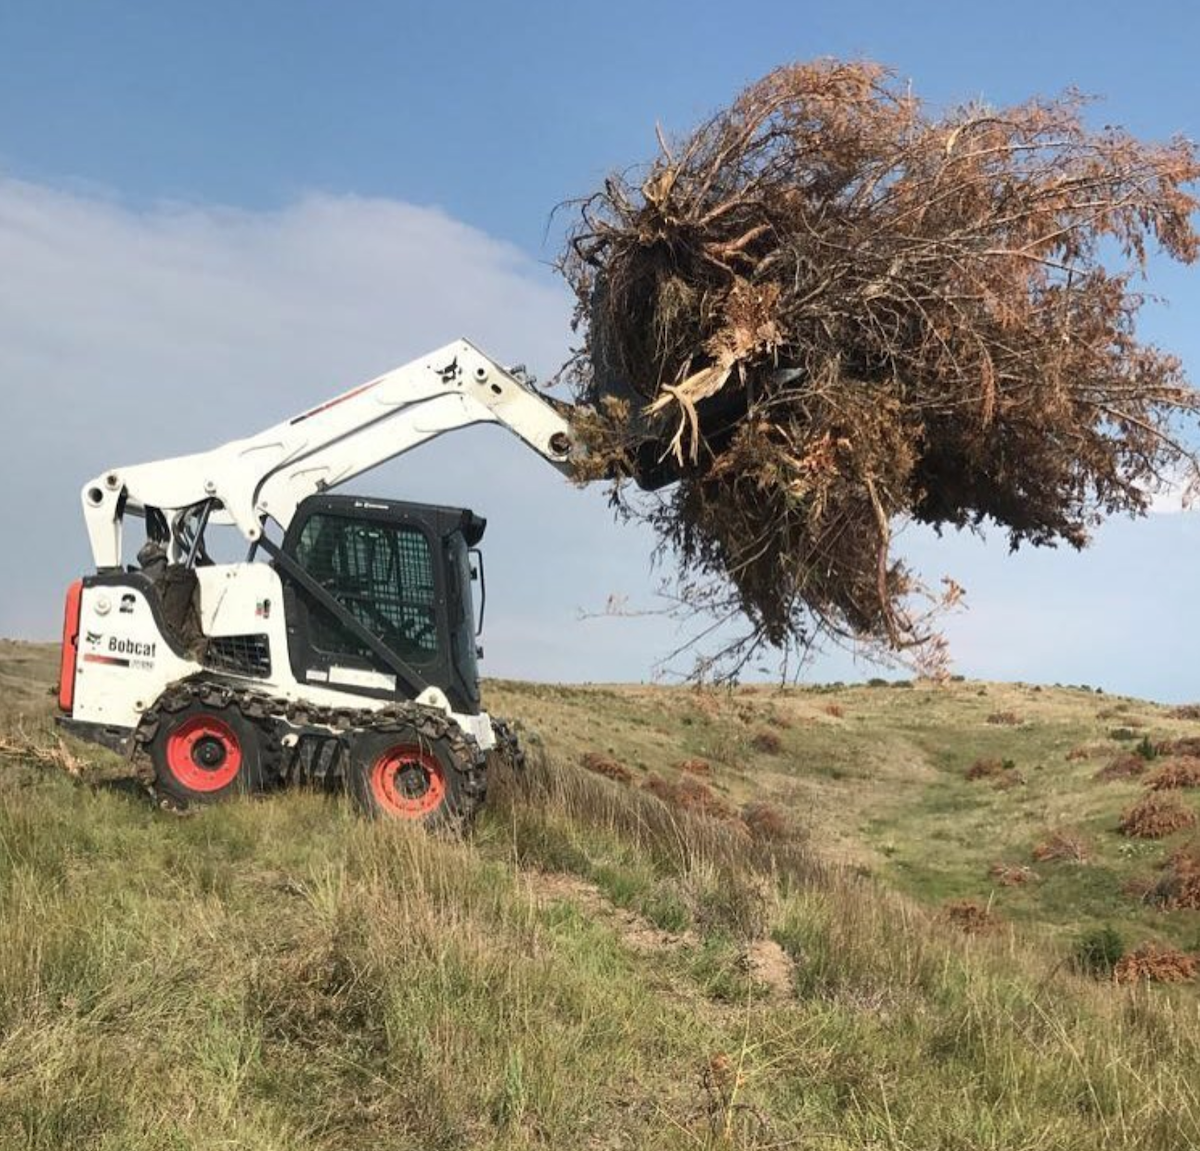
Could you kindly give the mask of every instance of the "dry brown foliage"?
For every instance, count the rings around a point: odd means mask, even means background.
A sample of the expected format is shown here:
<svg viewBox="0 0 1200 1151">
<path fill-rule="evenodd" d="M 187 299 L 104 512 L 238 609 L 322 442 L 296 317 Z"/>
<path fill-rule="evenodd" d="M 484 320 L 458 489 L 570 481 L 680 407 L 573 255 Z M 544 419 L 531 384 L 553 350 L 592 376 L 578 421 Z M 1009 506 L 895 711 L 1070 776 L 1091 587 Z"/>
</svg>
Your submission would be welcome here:
<svg viewBox="0 0 1200 1151">
<path fill-rule="evenodd" d="M 1118 756 L 1103 768 L 1095 774 L 1094 778 L 1099 781 L 1107 781 L 1133 778 L 1143 775 L 1148 767 L 1148 761 L 1140 755 L 1130 753 Z"/>
<path fill-rule="evenodd" d="M 1169 910 L 1200 910 L 1200 841 L 1192 841 L 1173 852 L 1165 862 L 1162 876 L 1145 898 Z"/>
<path fill-rule="evenodd" d="M 1145 785 L 1152 790 L 1188 789 L 1200 787 L 1200 758 L 1192 757 L 1177 757 L 1167 761 L 1145 780 Z"/>
<path fill-rule="evenodd" d="M 997 862 L 992 864 L 988 871 L 989 877 L 1003 887 L 1020 886 L 1037 880 L 1037 875 L 1030 866 Z"/>
<path fill-rule="evenodd" d="M 1195 956 L 1167 947 L 1147 943 L 1122 957 L 1113 968 L 1113 978 L 1115 982 L 1124 984 L 1145 981 L 1172 983 L 1189 981 L 1196 976 L 1198 960 Z"/>
<path fill-rule="evenodd" d="M 969 899 L 949 901 L 943 908 L 943 914 L 950 924 L 969 935 L 985 934 L 996 930 L 1001 925 L 998 917 L 992 912 L 991 908 Z"/>
<path fill-rule="evenodd" d="M 970 766 L 965 774 L 965 778 L 969 781 L 973 781 L 994 776 L 1005 770 L 1003 762 L 997 758 L 979 758 Z"/>
<path fill-rule="evenodd" d="M 620 783 L 630 783 L 633 778 L 633 773 L 623 765 L 603 753 L 596 751 L 588 751 L 581 758 L 581 764 L 587 770 Z"/>
<path fill-rule="evenodd" d="M 643 168 L 612 175 L 580 208 L 559 266 L 576 295 L 581 346 L 566 374 L 589 411 L 576 426 L 590 453 L 581 478 L 632 477 L 645 486 L 681 481 L 656 505 L 629 504 L 680 558 L 684 601 L 747 614 L 754 630 L 742 645 L 807 643 L 820 631 L 912 648 L 929 635 L 910 598 L 918 584 L 893 553 L 892 524 L 907 517 L 938 528 L 972 528 L 991 520 L 1017 545 L 1085 544 L 1098 519 L 1117 512 L 1145 513 L 1154 483 L 1195 460 L 1177 433 L 1197 403 L 1176 358 L 1138 339 L 1135 323 L 1143 301 L 1136 282 L 1152 248 L 1186 264 L 1198 256 L 1190 186 L 1200 172 L 1191 142 L 1142 143 L 1118 128 L 1088 129 L 1075 94 L 1000 109 L 973 104 L 936 117 L 891 73 L 874 63 L 827 60 L 779 67 L 682 140 L 660 136 L 660 152 Z"/>
<path fill-rule="evenodd" d="M 1009 710 L 988 714 L 986 721 L 989 725 L 1003 726 L 1018 726 L 1023 722 L 1020 716 L 1016 712 Z"/>
<path fill-rule="evenodd" d="M 994 778 L 992 785 L 994 789 L 1004 791 L 1020 786 L 1024 786 L 1027 782 L 1022 772 L 1011 768 Z"/>
<path fill-rule="evenodd" d="M 1091 749 L 1086 746 L 1080 745 L 1069 750 L 1065 757 L 1068 762 L 1075 762 L 1091 758 L 1092 753 Z"/>
<path fill-rule="evenodd" d="M 685 809 L 699 812 L 720 819 L 733 819 L 736 814 L 728 802 L 719 796 L 704 783 L 692 777 L 686 776 L 679 779 L 675 788 L 675 803 Z"/>
<path fill-rule="evenodd" d="M 1200 719 L 1200 704 L 1191 704 L 1181 705 L 1171 708 L 1166 714 L 1169 719 L 1194 721 Z"/>
<path fill-rule="evenodd" d="M 1031 854 L 1033 859 L 1038 862 L 1069 861 L 1079 863 L 1087 863 L 1091 856 L 1091 847 L 1080 833 L 1072 830 L 1060 829 L 1051 833 L 1034 847 Z"/>
<path fill-rule="evenodd" d="M 709 777 L 712 773 L 712 769 L 710 763 L 704 759 L 696 758 L 689 758 L 682 761 L 677 764 L 677 770 L 684 773 L 697 776 Z"/>
<path fill-rule="evenodd" d="M 1161 756 L 1175 756 L 1200 757 L 1200 737 L 1183 737 L 1178 739 L 1159 742 L 1156 746 L 1157 753 Z"/>
<path fill-rule="evenodd" d="M 775 807 L 768 803 L 759 801 L 749 804 L 742 808 L 741 816 L 742 820 L 754 838 L 764 840 L 781 840 L 791 838 L 793 834 L 793 828 L 787 817 Z"/>
<path fill-rule="evenodd" d="M 750 741 L 753 749 L 758 752 L 772 755 L 779 754 L 783 748 L 782 739 L 774 731 L 763 730 L 756 733 Z"/>
<path fill-rule="evenodd" d="M 683 776 L 677 782 L 655 775 L 646 779 L 640 786 L 670 806 L 706 815 L 721 820 L 733 820 L 736 816 L 734 809 L 703 782 L 691 776 Z"/>
<path fill-rule="evenodd" d="M 838 719 L 844 718 L 845 712 L 843 707 L 836 703 L 828 703 L 823 709 L 825 714 Z"/>
<path fill-rule="evenodd" d="M 1176 795 L 1169 792 L 1151 792 L 1123 812 L 1118 827 L 1122 834 L 1130 837 L 1154 839 L 1167 836 L 1196 824 L 1197 820 L 1195 811 Z"/>
</svg>

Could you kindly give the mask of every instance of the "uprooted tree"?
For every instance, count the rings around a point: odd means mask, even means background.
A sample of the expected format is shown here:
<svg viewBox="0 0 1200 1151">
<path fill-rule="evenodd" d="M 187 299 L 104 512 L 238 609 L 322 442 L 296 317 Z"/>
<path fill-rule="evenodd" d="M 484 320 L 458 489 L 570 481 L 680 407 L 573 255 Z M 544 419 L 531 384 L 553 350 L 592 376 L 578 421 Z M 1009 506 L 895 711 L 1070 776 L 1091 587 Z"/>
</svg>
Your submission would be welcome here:
<svg viewBox="0 0 1200 1151">
<path fill-rule="evenodd" d="M 659 138 L 660 153 L 638 172 L 612 176 L 579 206 L 560 265 L 577 298 L 576 324 L 583 341 L 568 370 L 577 396 L 591 409 L 578 425 L 591 450 L 588 476 L 617 475 L 652 487 L 678 480 L 658 501 L 637 506 L 689 573 L 708 578 L 718 601 L 743 611 L 753 628 L 738 649 L 808 643 L 823 632 L 912 649 L 929 637 L 913 596 L 918 585 L 891 547 L 894 526 L 909 519 L 941 529 L 1000 525 L 1012 545 L 1086 544 L 1090 530 L 1108 514 L 1146 512 L 1155 487 L 1196 472 L 1188 425 L 1200 405 L 1176 358 L 1139 340 L 1134 324 L 1145 299 L 1138 287 L 1153 252 L 1190 264 L 1200 249 L 1190 185 L 1200 172 L 1192 143 L 1144 144 L 1119 129 L 1089 130 L 1076 95 L 1004 109 L 972 106 L 934 117 L 883 67 L 824 61 L 779 68 L 684 139 Z"/>
</svg>

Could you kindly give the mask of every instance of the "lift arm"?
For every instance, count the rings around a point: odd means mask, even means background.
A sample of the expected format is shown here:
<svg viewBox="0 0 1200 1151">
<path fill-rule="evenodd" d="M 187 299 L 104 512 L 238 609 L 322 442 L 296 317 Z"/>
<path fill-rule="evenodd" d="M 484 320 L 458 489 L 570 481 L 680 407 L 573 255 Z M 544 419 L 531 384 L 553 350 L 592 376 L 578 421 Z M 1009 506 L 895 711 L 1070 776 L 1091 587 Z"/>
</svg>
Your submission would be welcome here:
<svg viewBox="0 0 1200 1151">
<path fill-rule="evenodd" d="M 569 424 L 560 409 L 465 340 L 459 340 L 249 438 L 232 441 L 210 451 L 113 470 L 87 483 L 82 490 L 83 508 L 94 558 L 99 569 L 121 565 L 122 520 L 126 513 L 145 515 L 155 508 L 170 522 L 194 508 L 206 507 L 211 522 L 236 525 L 248 541 L 259 541 L 267 515 L 286 529 L 299 502 L 308 495 L 337 486 L 445 432 L 481 423 L 502 424 L 562 472 L 569 470 L 573 441 Z"/>
</svg>

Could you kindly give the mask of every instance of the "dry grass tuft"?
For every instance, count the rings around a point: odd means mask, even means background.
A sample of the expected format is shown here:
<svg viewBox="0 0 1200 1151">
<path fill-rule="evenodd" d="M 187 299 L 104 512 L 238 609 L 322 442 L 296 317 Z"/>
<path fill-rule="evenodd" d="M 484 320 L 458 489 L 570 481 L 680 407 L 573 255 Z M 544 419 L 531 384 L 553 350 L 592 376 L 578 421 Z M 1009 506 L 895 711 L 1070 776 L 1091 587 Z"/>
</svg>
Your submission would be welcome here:
<svg viewBox="0 0 1200 1151">
<path fill-rule="evenodd" d="M 1195 826 L 1197 819 L 1195 811 L 1176 795 L 1168 792 L 1152 792 L 1122 812 L 1118 827 L 1121 833 L 1129 837 L 1152 839 L 1162 838 L 1189 827 Z"/>
<path fill-rule="evenodd" d="M 1093 753 L 1091 749 L 1084 745 L 1080 745 L 1071 749 L 1067 752 L 1065 757 L 1068 762 L 1075 762 L 1090 759 Z"/>
<path fill-rule="evenodd" d="M 1196 956 L 1167 947 L 1146 943 L 1119 959 L 1113 969 L 1113 981 L 1123 984 L 1146 982 L 1177 983 L 1191 981 L 1196 976 L 1198 963 Z"/>
<path fill-rule="evenodd" d="M 1078 863 L 1087 863 L 1092 855 L 1092 850 L 1086 839 L 1079 832 L 1069 829 L 1059 829 L 1052 832 L 1032 849 L 1032 858 L 1037 862 L 1068 861 Z"/>
<path fill-rule="evenodd" d="M 711 764 L 706 760 L 699 758 L 689 758 L 679 762 L 676 766 L 678 771 L 695 776 L 708 777 L 712 774 Z"/>
<path fill-rule="evenodd" d="M 827 703 L 823 709 L 824 713 L 831 717 L 839 719 L 844 718 L 845 712 L 842 705 L 835 703 Z"/>
<path fill-rule="evenodd" d="M 1188 721 L 1193 721 L 1200 720 L 1200 704 L 1192 704 L 1180 705 L 1172 708 L 1167 711 L 1166 715 L 1168 719 Z"/>
</svg>

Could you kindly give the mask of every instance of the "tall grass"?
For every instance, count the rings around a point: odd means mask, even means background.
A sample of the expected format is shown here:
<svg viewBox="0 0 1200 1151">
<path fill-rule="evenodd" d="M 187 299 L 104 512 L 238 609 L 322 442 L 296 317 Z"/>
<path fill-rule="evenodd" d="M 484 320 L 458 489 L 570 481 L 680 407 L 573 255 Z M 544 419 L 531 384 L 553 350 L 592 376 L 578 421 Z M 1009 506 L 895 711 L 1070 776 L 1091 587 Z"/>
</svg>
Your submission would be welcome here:
<svg viewBox="0 0 1200 1151">
<path fill-rule="evenodd" d="M 0 1148 L 37 1149 L 619 1147 L 1170 1149 L 1200 1145 L 1200 1011 L 1188 991 L 1119 988 L 1074 976 L 1048 942 L 1009 933 L 969 939 L 904 899 L 814 859 L 801 841 L 758 841 L 727 825 L 682 813 L 632 789 L 539 759 L 522 777 L 497 779 L 487 815 L 465 840 L 358 822 L 343 803 L 306 793 L 235 803 L 181 819 L 158 812 L 131 792 L 81 785 L 25 762 L 0 763 Z M 746 952 L 769 937 L 794 961 L 791 991 L 772 996 L 746 973 Z M 599 896 L 582 900 L 540 878 L 566 872 Z M 627 928 L 648 921 L 664 933 L 652 950 L 632 944 Z"/>
</svg>

